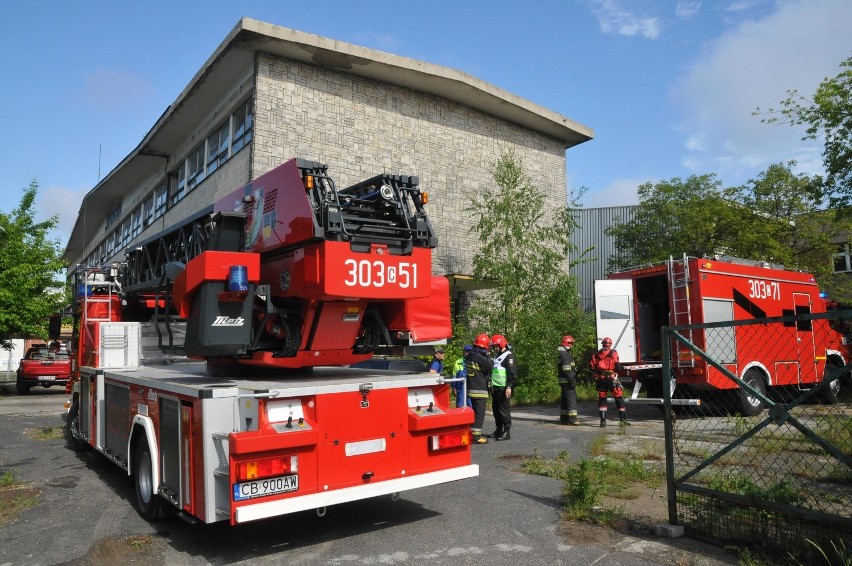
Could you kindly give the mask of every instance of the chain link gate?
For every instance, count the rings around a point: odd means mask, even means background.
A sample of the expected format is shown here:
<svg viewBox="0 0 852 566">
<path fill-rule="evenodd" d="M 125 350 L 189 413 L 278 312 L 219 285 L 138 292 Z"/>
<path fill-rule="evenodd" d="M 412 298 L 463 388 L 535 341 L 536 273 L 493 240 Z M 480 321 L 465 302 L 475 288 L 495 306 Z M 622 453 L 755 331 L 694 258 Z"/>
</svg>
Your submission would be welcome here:
<svg viewBox="0 0 852 566">
<path fill-rule="evenodd" d="M 830 556 L 852 554 L 852 386 L 849 379 L 852 368 L 848 352 L 819 350 L 824 333 L 842 330 L 848 337 L 852 311 L 812 315 L 803 315 L 663 328 L 663 374 L 675 376 L 674 398 L 701 398 L 700 406 L 672 405 L 671 381 L 663 378 L 669 522 L 684 526 L 689 535 L 717 542 L 772 549 L 787 557 L 814 557 L 820 549 Z M 753 344 L 772 365 L 747 361 L 761 358 L 750 354 L 746 344 Z M 819 383 L 801 383 L 802 377 L 819 370 Z M 716 387 L 701 384 L 710 380 Z"/>
</svg>

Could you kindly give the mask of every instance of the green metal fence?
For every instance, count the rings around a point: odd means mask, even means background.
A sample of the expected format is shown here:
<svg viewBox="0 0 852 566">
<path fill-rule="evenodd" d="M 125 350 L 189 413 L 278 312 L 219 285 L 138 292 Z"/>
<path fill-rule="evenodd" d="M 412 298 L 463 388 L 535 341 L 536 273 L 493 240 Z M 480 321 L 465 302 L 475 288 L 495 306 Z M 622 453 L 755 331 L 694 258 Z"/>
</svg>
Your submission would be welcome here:
<svg viewBox="0 0 852 566">
<path fill-rule="evenodd" d="M 827 350 L 821 345 L 852 321 L 852 310 L 833 314 L 794 316 L 663 328 L 663 375 L 675 375 L 674 393 L 669 379 L 663 379 L 670 522 L 682 525 L 690 535 L 728 544 L 764 547 L 791 559 L 808 561 L 818 547 L 831 554 L 852 553 L 852 393 L 850 356 L 845 345 Z M 676 398 L 700 398 L 700 406 L 671 404 L 672 395 Z M 708 374 L 718 387 L 702 384 Z M 819 383 L 801 383 L 816 375 Z"/>
</svg>

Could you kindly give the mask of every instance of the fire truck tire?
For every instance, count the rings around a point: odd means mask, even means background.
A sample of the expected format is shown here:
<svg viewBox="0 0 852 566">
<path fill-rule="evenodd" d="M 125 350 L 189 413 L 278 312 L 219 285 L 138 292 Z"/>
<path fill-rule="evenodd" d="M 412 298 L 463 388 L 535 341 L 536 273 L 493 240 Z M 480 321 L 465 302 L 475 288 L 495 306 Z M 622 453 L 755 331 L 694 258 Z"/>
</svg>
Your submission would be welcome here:
<svg viewBox="0 0 852 566">
<path fill-rule="evenodd" d="M 66 420 L 64 432 L 66 443 L 69 449 L 76 452 L 85 452 L 90 448 L 89 444 L 82 441 L 75 437 L 74 433 L 79 431 L 79 404 L 77 398 L 75 397 L 70 407 Z"/>
<path fill-rule="evenodd" d="M 353 348 L 353 353 L 360 354 L 372 353 L 378 348 L 380 341 L 382 332 L 378 322 L 372 317 L 365 316 L 362 322 L 361 328 L 355 344 Z"/>
<path fill-rule="evenodd" d="M 823 404 L 830 405 L 837 404 L 839 398 L 843 376 L 838 376 L 829 384 L 823 389 L 820 399 Z M 833 359 L 829 359 L 826 368 L 827 370 L 829 365 L 832 366 L 832 374 L 843 365 Z M 826 370 L 826 374 L 830 373 Z"/>
<path fill-rule="evenodd" d="M 742 387 L 739 392 L 740 398 L 740 411 L 745 416 L 755 416 L 764 410 L 764 402 L 760 399 L 751 395 Z M 759 392 L 765 396 L 766 392 L 766 386 L 761 372 L 755 368 L 751 368 L 743 375 L 743 380 Z"/>
<path fill-rule="evenodd" d="M 145 519 L 151 522 L 161 521 L 165 516 L 164 500 L 158 495 L 153 492 L 153 479 L 152 460 L 147 442 L 142 438 L 137 442 L 134 457 L 134 482 L 139 513 Z"/>
</svg>

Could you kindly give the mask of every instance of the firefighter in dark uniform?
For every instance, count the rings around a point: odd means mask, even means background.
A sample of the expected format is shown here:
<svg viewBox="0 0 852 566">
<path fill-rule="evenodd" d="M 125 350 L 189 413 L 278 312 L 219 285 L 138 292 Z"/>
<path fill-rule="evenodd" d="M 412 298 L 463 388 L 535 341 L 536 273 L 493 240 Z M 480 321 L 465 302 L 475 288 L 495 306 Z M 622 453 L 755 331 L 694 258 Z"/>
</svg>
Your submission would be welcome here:
<svg viewBox="0 0 852 566">
<path fill-rule="evenodd" d="M 560 423 L 570 425 L 579 425 L 578 418 L 576 388 L 576 366 L 572 352 L 574 341 L 573 336 L 567 335 L 562 338 L 561 344 L 557 350 L 557 368 L 558 380 L 561 391 L 560 404 Z"/>
<path fill-rule="evenodd" d="M 488 335 L 483 333 L 478 335 L 474 341 L 473 348 L 466 359 L 467 382 L 468 396 L 471 401 L 474 414 L 474 421 L 471 428 L 473 444 L 487 444 L 487 438 L 481 434 L 485 418 L 491 375 L 493 367 L 493 362 L 489 354 L 490 339 Z"/>
<path fill-rule="evenodd" d="M 590 361 L 590 368 L 595 379 L 599 400 L 598 406 L 600 417 L 600 427 L 606 427 L 607 401 L 607 394 L 611 392 L 618 410 L 620 421 L 626 425 L 626 411 L 623 396 L 623 389 L 616 372 L 620 365 L 617 351 L 612 348 L 612 339 L 606 336 L 602 341 L 602 348 L 593 355 Z"/>
<path fill-rule="evenodd" d="M 510 440 L 511 418 L 511 399 L 517 380 L 517 370 L 514 356 L 508 346 L 507 338 L 500 334 L 495 334 L 491 340 L 491 350 L 494 357 L 494 364 L 491 376 L 492 392 L 492 406 L 494 414 L 496 428 L 492 436 L 497 441 Z"/>
</svg>

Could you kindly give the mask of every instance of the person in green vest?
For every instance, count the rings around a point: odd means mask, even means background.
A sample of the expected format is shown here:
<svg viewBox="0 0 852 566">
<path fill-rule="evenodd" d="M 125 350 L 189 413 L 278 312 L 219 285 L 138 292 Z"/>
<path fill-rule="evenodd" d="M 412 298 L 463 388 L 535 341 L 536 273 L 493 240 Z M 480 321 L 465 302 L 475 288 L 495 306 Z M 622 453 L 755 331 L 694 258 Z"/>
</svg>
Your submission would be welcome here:
<svg viewBox="0 0 852 566">
<path fill-rule="evenodd" d="M 494 356 L 494 364 L 491 375 L 492 395 L 492 405 L 496 428 L 491 436 L 497 441 L 510 440 L 511 418 L 510 404 L 517 379 L 517 369 L 514 356 L 509 348 L 507 339 L 502 334 L 495 334 L 491 340 L 491 351 Z"/>
</svg>

